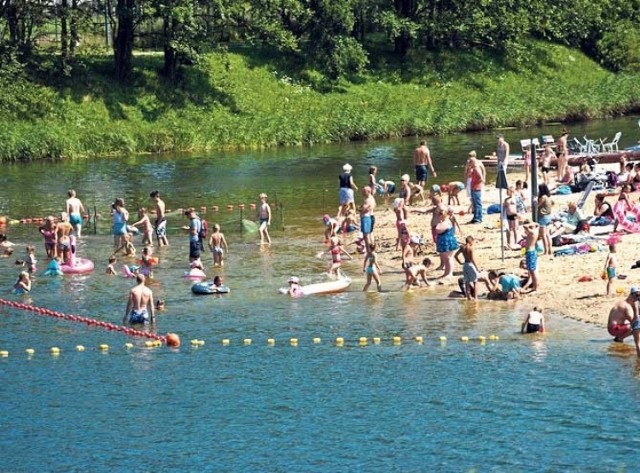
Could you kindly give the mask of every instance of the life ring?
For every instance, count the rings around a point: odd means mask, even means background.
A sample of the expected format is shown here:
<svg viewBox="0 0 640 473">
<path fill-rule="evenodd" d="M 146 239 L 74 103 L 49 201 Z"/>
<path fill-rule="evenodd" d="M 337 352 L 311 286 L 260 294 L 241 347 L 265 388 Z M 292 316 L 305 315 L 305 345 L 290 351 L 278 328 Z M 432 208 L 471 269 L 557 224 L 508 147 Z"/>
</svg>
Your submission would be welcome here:
<svg viewBox="0 0 640 473">
<path fill-rule="evenodd" d="M 625 210 L 625 203 L 620 200 L 614 205 L 613 212 L 618 221 L 618 225 L 623 229 L 628 232 L 633 233 L 640 233 L 640 206 L 636 205 L 632 205 L 630 209 Z M 632 214 L 635 217 L 636 221 L 634 222 L 627 219 L 627 215 Z"/>
<path fill-rule="evenodd" d="M 222 285 L 217 287 L 212 282 L 202 281 L 204 282 L 199 282 L 192 285 L 191 290 L 194 294 L 200 295 L 223 294 L 228 294 L 231 290 L 226 286 Z"/>
<path fill-rule="evenodd" d="M 91 260 L 84 258 L 76 258 L 73 265 L 66 264 L 62 264 L 60 268 L 64 274 L 80 274 L 92 272 L 94 269 L 94 264 Z"/>
</svg>

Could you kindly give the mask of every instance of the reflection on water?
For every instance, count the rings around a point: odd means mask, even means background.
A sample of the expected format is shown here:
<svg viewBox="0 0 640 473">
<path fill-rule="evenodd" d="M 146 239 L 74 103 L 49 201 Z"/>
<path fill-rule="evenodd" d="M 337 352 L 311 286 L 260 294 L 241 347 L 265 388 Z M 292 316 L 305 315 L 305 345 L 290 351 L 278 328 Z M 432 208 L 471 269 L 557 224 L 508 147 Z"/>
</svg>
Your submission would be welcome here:
<svg viewBox="0 0 640 473">
<path fill-rule="evenodd" d="M 415 139 L 387 144 L 362 143 L 315 149 L 290 149 L 267 153 L 227 153 L 194 159 L 146 156 L 115 160 L 9 166 L 0 177 L 0 211 L 17 217 L 58 212 L 68 187 L 75 187 L 87 205 L 106 215 L 114 195 L 124 195 L 130 209 L 149 204 L 148 191 L 159 187 L 174 210 L 189 203 L 224 204 L 250 201 L 262 190 L 286 205 L 286 231 L 272 228 L 273 245 L 260 245 L 257 233 L 240 233 L 237 213 L 207 214 L 209 222 L 228 220 L 230 249 L 224 269 L 210 269 L 210 255 L 205 255 L 208 275 L 222 274 L 232 291 L 225 297 L 193 296 L 184 273 L 187 268 L 188 237 L 177 228 L 186 223 L 181 215 L 170 216 L 170 247 L 157 251 L 160 261 L 152 286 L 155 296 L 166 300 L 167 309 L 159 314 L 158 333 L 174 331 L 183 337 L 181 349 L 147 349 L 139 339 L 127 350 L 123 335 L 0 306 L 0 349 L 10 350 L 10 357 L 0 359 L 0 379 L 4 434 L 0 437 L 1 469 L 9 471 L 147 471 L 326 471 L 333 468 L 348 471 L 632 471 L 640 458 L 630 440 L 640 426 L 640 417 L 632 407 L 640 401 L 640 369 L 631 344 L 613 344 L 604 330 L 547 313 L 548 333 L 523 337 L 518 332 L 528 303 L 508 304 L 447 298 L 449 289 L 437 287 L 402 293 L 402 273 L 385 273 L 383 293 L 361 293 L 364 281 L 360 260 L 342 265 L 354 281 L 346 294 L 291 299 L 276 292 L 292 274 L 302 277 L 304 285 L 324 280 L 327 262 L 315 256 L 323 247 L 319 215 L 337 205 L 336 176 L 346 160 L 366 179 L 365 165 L 376 164 L 386 176 L 410 171 L 410 156 Z M 87 231 L 80 244 L 81 256 L 95 260 L 96 273 L 58 278 L 37 277 L 32 296 L 35 305 L 120 323 L 132 280 L 102 275 L 113 246 L 106 221 L 97 223 L 97 236 Z M 489 135 L 458 135 L 429 140 L 440 157 L 451 147 L 451 167 L 437 167 L 444 177 L 456 174 L 469 146 L 490 147 L 495 139 Z M 11 239 L 21 246 L 42 241 L 32 225 L 10 227 Z M 10 289 L 17 274 L 12 259 L 0 258 L 0 288 Z M 26 201 L 20 191 L 32 183 L 40 198 Z M 61 179 L 40 182 L 54 168 Z M 51 345 L 62 348 L 59 357 L 49 355 Z M 134 260 L 119 256 L 118 269 Z M 205 340 L 205 346 L 191 347 L 191 339 Z M 95 348 L 104 343 L 112 348 L 105 354 Z M 335 345 L 336 336 L 346 339 L 343 348 Z M 35 348 L 34 356 L 22 355 L 27 347 Z M 75 352 L 75 345 L 87 346 L 87 352 Z M 368 337 L 367 346 L 359 346 L 359 337 Z M 391 341 L 395 335 L 403 338 L 396 346 Z M 295 337 L 300 341 L 296 348 L 288 340 Z"/>
</svg>

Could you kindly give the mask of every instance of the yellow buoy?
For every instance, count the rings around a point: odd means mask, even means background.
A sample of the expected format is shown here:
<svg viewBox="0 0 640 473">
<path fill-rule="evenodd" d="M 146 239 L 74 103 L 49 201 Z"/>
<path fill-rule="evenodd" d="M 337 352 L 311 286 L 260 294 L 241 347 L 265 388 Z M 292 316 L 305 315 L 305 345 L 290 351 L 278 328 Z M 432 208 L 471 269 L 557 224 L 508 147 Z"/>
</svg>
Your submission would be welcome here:
<svg viewBox="0 0 640 473">
<path fill-rule="evenodd" d="M 394 336 L 392 340 L 394 345 L 398 345 L 401 344 L 402 340 L 403 339 L 399 336 Z"/>
<path fill-rule="evenodd" d="M 463 336 L 459 339 L 464 342 L 468 342 L 469 341 L 469 337 L 467 336 Z"/>
<path fill-rule="evenodd" d="M 424 343 L 422 342 L 424 341 L 422 336 L 416 336 L 415 339 L 416 342 L 420 344 Z"/>
<path fill-rule="evenodd" d="M 344 339 L 341 337 L 337 337 L 336 340 L 336 345 L 339 346 L 343 346 L 344 342 Z"/>
<path fill-rule="evenodd" d="M 99 347 L 100 350 L 103 351 L 108 351 L 109 347 L 109 345 L 105 344 L 100 344 Z"/>
<path fill-rule="evenodd" d="M 82 345 L 77 345 L 76 348 L 76 350 L 80 352 L 85 351 L 85 347 Z M 53 352 L 53 347 L 52 350 Z"/>
<path fill-rule="evenodd" d="M 203 340 L 197 340 L 197 345 L 199 346 L 203 346 L 205 345 L 205 341 Z"/>
<path fill-rule="evenodd" d="M 153 348 L 155 345 L 153 341 L 147 340 L 149 341 L 145 341 L 145 346 L 148 348 Z"/>
<path fill-rule="evenodd" d="M 275 339 L 271 338 L 267 339 L 267 344 L 270 346 L 274 346 L 275 344 Z"/>
<path fill-rule="evenodd" d="M 224 346 L 228 346 L 230 344 L 230 340 L 228 339 L 223 339 L 222 341 L 222 345 Z"/>
<path fill-rule="evenodd" d="M 126 343 L 125 343 L 124 347 L 128 349 L 130 349 L 134 347 L 133 343 L 128 342 Z"/>
<path fill-rule="evenodd" d="M 28 348 L 25 350 L 26 354 L 31 355 L 33 355 L 35 352 L 36 351 L 32 348 Z"/>
<path fill-rule="evenodd" d="M 499 340 L 499 336 L 495 335 L 494 336 L 493 334 L 489 336 L 489 339 L 492 340 Z"/>
<path fill-rule="evenodd" d="M 321 338 L 317 337 L 313 338 L 313 343 L 316 344 L 320 344 L 321 342 Z"/>
<path fill-rule="evenodd" d="M 484 342 L 486 339 L 486 337 L 484 336 L 478 336 L 478 340 L 481 342 Z"/>
<path fill-rule="evenodd" d="M 297 346 L 298 344 L 298 339 L 296 338 L 291 338 L 290 341 L 291 346 Z"/>
<path fill-rule="evenodd" d="M 367 337 L 361 337 L 360 336 L 359 341 L 360 346 L 366 346 L 368 342 L 368 341 Z"/>
<path fill-rule="evenodd" d="M 247 338 L 243 340 L 244 345 L 251 345 L 252 341 L 251 339 Z"/>
<path fill-rule="evenodd" d="M 154 347 L 158 347 L 162 346 L 162 342 L 161 341 L 156 339 L 157 340 L 153 340 L 152 343 Z"/>
<path fill-rule="evenodd" d="M 0 357 L 8 357 L 9 355 L 9 351 L 3 350 L 1 351 L 0 352 Z"/>
<path fill-rule="evenodd" d="M 50 351 L 52 355 L 59 355 L 60 353 L 60 349 L 57 347 L 51 347 Z"/>
<path fill-rule="evenodd" d="M 373 339 L 373 343 L 376 344 L 380 344 L 381 342 L 381 338 L 379 337 L 374 337 Z"/>
<path fill-rule="evenodd" d="M 194 346 L 198 346 L 199 344 L 199 340 L 197 339 L 192 339 L 190 342 L 191 345 Z"/>
<path fill-rule="evenodd" d="M 447 341 L 447 337 L 445 336 L 440 336 L 439 339 L 441 342 L 445 342 Z"/>
</svg>

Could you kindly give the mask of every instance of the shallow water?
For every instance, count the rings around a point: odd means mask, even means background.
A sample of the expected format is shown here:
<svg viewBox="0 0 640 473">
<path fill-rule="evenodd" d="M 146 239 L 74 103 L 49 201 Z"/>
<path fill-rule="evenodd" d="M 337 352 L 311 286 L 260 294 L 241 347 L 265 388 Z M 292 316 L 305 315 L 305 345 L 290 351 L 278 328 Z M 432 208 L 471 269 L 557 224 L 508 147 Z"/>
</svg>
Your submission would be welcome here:
<svg viewBox="0 0 640 473">
<path fill-rule="evenodd" d="M 74 186 L 82 199 L 106 216 L 113 197 L 124 194 L 129 208 L 148 203 L 147 191 L 158 186 L 173 209 L 187 205 L 221 205 L 220 214 L 206 213 L 209 222 L 223 221 L 232 248 L 223 274 L 232 291 L 228 296 L 193 296 L 184 274 L 187 251 L 186 236 L 178 229 L 187 219 L 175 214 L 170 220 L 172 246 L 156 253 L 161 259 L 152 287 L 156 296 L 167 300 L 167 310 L 159 315 L 158 333 L 179 332 L 183 343 L 179 350 L 145 348 L 143 340 L 0 306 L 0 350 L 9 350 L 9 357 L 0 359 L 0 404 L 3 432 L 0 436 L 0 471 L 324 471 L 331 469 L 349 471 L 635 471 L 639 456 L 634 449 L 640 418 L 633 406 L 639 404 L 640 369 L 630 345 L 613 344 L 603 328 L 568 320 L 548 310 L 548 334 L 523 337 L 517 331 L 529 305 L 451 300 L 441 288 L 400 293 L 401 273 L 384 274 L 385 292 L 363 294 L 360 263 L 345 263 L 345 271 L 353 277 L 353 285 L 343 294 L 292 299 L 276 294 L 292 273 L 301 276 L 303 284 L 321 281 L 328 262 L 315 256 L 322 248 L 319 212 L 336 206 L 335 177 L 344 161 L 350 161 L 360 182 L 367 178 L 364 163 L 377 163 L 385 175 L 411 170 L 406 160 L 416 140 L 397 142 L 196 157 L 142 157 L 46 165 L 40 164 L 3 167 L 0 183 L 1 210 L 17 217 L 43 215 L 60 209 L 66 189 Z M 132 280 L 101 275 L 112 245 L 105 218 L 80 241 L 80 256 L 91 256 L 98 269 L 91 275 L 48 279 L 38 275 L 32 296 L 34 304 L 119 324 Z M 264 189 L 284 207 L 285 232 L 274 223 L 272 248 L 260 248 L 255 234 L 239 234 L 239 213 L 225 211 L 226 203 L 250 202 Z M 448 138 L 453 154 L 463 156 L 469 142 L 493 144 L 493 136 L 463 135 Z M 9 226 L 11 241 L 41 245 L 33 225 Z M 0 288 L 9 288 L 15 279 L 14 258 L 0 258 Z M 37 188 L 40 198 L 22 198 L 26 186 Z M 442 178 L 458 173 L 455 163 L 442 169 Z M 58 183 L 43 181 L 45 172 L 61 176 Z M 191 339 L 205 339 L 205 346 L 191 347 Z M 59 357 L 48 354 L 51 346 L 61 347 Z M 343 348 L 335 345 L 336 336 L 346 339 Z M 111 346 L 105 354 L 97 348 L 102 343 Z M 391 343 L 394 336 L 403 337 L 400 346 Z M 368 337 L 367 346 L 359 346 L 359 337 Z M 23 353 L 26 348 L 36 349 L 32 357 Z M 6 292 L 1 297 L 20 300 Z"/>
</svg>

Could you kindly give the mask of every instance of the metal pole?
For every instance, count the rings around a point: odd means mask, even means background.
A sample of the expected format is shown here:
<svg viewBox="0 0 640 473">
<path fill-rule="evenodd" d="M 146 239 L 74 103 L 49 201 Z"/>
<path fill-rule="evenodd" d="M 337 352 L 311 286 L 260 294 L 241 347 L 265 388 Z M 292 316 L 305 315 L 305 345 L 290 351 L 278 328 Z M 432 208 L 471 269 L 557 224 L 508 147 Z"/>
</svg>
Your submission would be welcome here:
<svg viewBox="0 0 640 473">
<path fill-rule="evenodd" d="M 500 187 L 499 190 L 500 214 L 499 212 L 500 218 L 500 222 L 501 244 L 501 257 L 503 263 L 504 261 L 504 234 L 503 227 L 504 225 L 503 212 L 502 187 Z"/>
<path fill-rule="evenodd" d="M 532 138 L 530 147 L 531 153 L 531 201 L 532 221 L 537 222 L 537 200 L 538 194 L 537 171 L 537 151 L 536 146 Z"/>
</svg>

